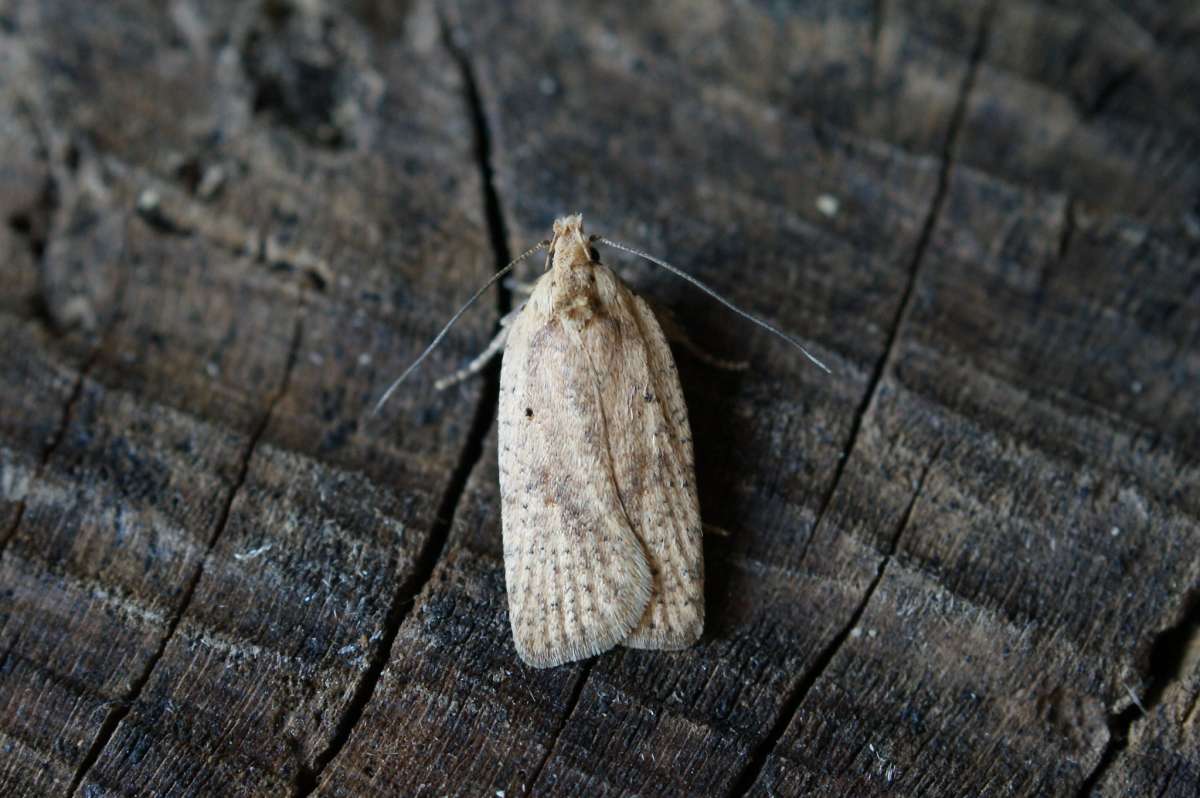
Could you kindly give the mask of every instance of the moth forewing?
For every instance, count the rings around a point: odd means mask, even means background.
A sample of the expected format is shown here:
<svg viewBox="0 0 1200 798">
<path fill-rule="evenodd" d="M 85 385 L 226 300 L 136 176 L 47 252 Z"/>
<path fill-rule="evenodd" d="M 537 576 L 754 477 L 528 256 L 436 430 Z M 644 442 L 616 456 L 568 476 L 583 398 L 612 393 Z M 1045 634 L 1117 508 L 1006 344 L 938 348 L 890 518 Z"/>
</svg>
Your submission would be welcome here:
<svg viewBox="0 0 1200 798">
<path fill-rule="evenodd" d="M 647 390 L 631 403 L 642 412 L 630 414 L 633 419 L 619 439 L 621 447 L 628 452 L 628 466 L 623 474 L 618 469 L 618 481 L 629 512 L 648 552 L 654 577 L 654 593 L 639 626 L 624 642 L 626 646 L 656 649 L 676 649 L 689 646 L 699 640 L 704 624 L 702 532 L 694 471 L 693 451 L 688 416 L 676 367 L 665 337 L 650 307 L 617 281 L 637 324 L 646 357 Z"/>
<path fill-rule="evenodd" d="M 499 457 L 506 578 L 512 627 L 519 655 L 531 665 L 544 667 L 596 654 L 619 643 L 646 648 L 683 648 L 698 639 L 703 627 L 703 574 L 701 534 L 687 413 L 670 349 L 652 312 L 597 257 L 582 229 L 579 216 L 556 221 L 550 270 L 539 279 L 525 307 L 510 329 L 502 366 L 499 417 Z"/>
</svg>

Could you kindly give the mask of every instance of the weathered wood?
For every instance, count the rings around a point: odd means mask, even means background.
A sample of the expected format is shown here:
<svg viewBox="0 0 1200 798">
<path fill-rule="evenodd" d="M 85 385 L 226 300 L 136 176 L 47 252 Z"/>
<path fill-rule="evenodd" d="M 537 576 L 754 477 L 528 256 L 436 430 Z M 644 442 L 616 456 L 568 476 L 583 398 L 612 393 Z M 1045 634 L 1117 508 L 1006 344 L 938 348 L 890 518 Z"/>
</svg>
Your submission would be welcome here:
<svg viewBox="0 0 1200 798">
<path fill-rule="evenodd" d="M 1200 659 L 1200 646 L 1196 642 L 1200 626 L 1195 620 L 1195 598 L 1193 594 L 1192 623 L 1176 630 L 1172 641 L 1178 645 L 1181 654 L 1174 666 L 1165 670 L 1172 680 L 1158 686 L 1153 694 L 1149 714 L 1133 723 L 1127 748 L 1116 756 L 1111 768 L 1099 778 L 1096 794 L 1102 796 L 1153 795 L 1175 798 L 1193 795 L 1200 780 L 1200 770 L 1195 752 L 1199 749 L 1197 714 L 1200 703 L 1200 681 L 1197 677 L 1197 664 Z M 1127 713 L 1141 712 L 1141 707 L 1128 708 Z"/>
<path fill-rule="evenodd" d="M 1200 18 L 1187 3 L 572 3 L 79 3 L 0 0 L 0 452 L 0 790 L 7 794 L 320 794 L 1191 795 L 1200 790 L 1197 701 L 1200 552 L 1200 111 L 1195 106 Z M 437 395 L 430 384 L 485 344 L 501 303 L 481 302 L 376 421 L 369 406 L 494 264 L 543 237 L 553 216 L 579 209 L 592 229 L 661 254 L 799 336 L 836 369 L 833 378 L 648 264 L 603 252 L 641 294 L 674 312 L 705 350 L 752 361 L 748 372 L 719 373 L 681 351 L 677 357 L 693 423 L 703 517 L 732 534 L 706 541 L 708 629 L 700 645 L 678 654 L 627 650 L 544 672 L 523 667 L 513 651 L 504 594 L 492 411 L 495 383 L 478 379 Z"/>
<path fill-rule="evenodd" d="M 364 414 L 386 383 L 453 309 L 458 285 L 479 283 L 490 269 L 467 103 L 428 9 L 373 33 L 346 17 L 332 33 L 299 11 L 201 8 L 179 3 L 160 13 L 140 4 L 66 5 L 16 6 L 8 39 L 25 54 L 25 86 L 9 86 L 11 107 L 28 107 L 46 136 L 68 141 L 76 163 L 62 165 L 60 217 L 90 202 L 97 210 L 63 222 L 67 235 L 52 234 L 41 265 L 41 299 L 56 328 L 72 326 L 71 303 L 89 310 L 79 398 L 68 402 L 54 355 L 19 346 L 5 372 L 6 409 L 40 401 L 4 444 L 24 457 L 17 523 L 4 553 L 5 742 L 4 792 L 122 791 L 286 792 L 321 760 L 364 682 L 387 654 L 389 620 L 420 583 L 441 537 L 431 532 L 472 423 L 474 386 L 463 403 L 429 396 L 428 376 L 479 345 L 492 322 L 485 308 L 463 326 L 430 372 L 390 409 L 398 423 L 367 426 Z M 66 418 L 43 473 L 37 474 L 38 446 Z M 330 81 L 346 96 L 308 96 L 313 79 Z"/>
</svg>

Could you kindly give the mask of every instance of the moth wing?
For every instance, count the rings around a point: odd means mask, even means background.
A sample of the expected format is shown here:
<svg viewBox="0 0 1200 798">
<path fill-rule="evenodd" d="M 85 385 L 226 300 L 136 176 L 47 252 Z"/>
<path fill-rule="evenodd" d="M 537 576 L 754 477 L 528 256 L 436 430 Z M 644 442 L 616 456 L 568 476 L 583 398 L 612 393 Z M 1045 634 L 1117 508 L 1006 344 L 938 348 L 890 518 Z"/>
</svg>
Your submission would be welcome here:
<svg viewBox="0 0 1200 798">
<path fill-rule="evenodd" d="M 704 625 L 703 574 L 703 537 L 694 472 L 693 448 L 686 405 L 670 348 L 652 309 L 613 276 L 620 307 L 625 312 L 621 326 L 630 328 L 623 346 L 623 356 L 609 368 L 605 402 L 624 422 L 610 427 L 610 441 L 622 503 L 647 553 L 653 580 L 652 596 L 639 624 L 622 643 L 633 648 L 676 649 L 690 646 L 700 637 Z"/>
<path fill-rule="evenodd" d="M 642 620 L 652 592 L 652 574 L 641 544 L 629 523 L 615 483 L 607 442 L 611 427 L 604 411 L 598 373 L 588 359 L 589 347 L 580 346 L 578 331 L 540 311 L 538 303 L 530 302 L 511 328 L 503 359 L 499 408 L 499 460 L 506 583 L 511 624 L 518 655 L 533 667 L 547 667 L 598 654 L 626 639 Z"/>
</svg>

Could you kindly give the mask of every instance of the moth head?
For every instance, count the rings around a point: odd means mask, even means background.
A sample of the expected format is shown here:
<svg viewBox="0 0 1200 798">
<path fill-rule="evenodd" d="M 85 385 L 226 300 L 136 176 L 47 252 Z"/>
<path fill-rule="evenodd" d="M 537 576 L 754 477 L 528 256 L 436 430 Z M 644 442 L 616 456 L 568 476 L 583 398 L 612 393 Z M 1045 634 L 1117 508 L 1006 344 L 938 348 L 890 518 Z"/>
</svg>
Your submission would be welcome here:
<svg viewBox="0 0 1200 798">
<path fill-rule="evenodd" d="M 586 235 L 583 230 L 582 214 L 577 214 L 556 219 L 553 226 L 554 236 L 550 245 L 549 256 L 553 265 L 571 266 L 579 263 L 599 261 L 598 253 L 592 245 L 595 238 Z"/>
</svg>

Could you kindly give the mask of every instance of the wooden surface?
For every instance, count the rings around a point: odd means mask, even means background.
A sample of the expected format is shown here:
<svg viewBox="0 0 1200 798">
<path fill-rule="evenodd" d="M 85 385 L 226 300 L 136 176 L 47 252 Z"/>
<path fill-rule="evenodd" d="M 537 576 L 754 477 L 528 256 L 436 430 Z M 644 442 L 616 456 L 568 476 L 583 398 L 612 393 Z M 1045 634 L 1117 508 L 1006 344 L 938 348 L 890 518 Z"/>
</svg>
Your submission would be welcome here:
<svg viewBox="0 0 1200 798">
<path fill-rule="evenodd" d="M 7 795 L 1002 795 L 1193 796 L 1200 790 L 1200 220 L 1200 17 L 1193 2 L 923 2 L 402 3 L 0 0 L 0 793 Z M 514 655 L 504 598 L 493 425 L 497 371 L 439 395 L 431 383 L 479 350 L 512 300 L 504 291 L 475 308 L 377 419 L 368 411 L 383 389 L 495 266 L 544 236 L 554 215 L 581 210 L 589 228 L 664 256 L 800 337 L 835 369 L 832 378 L 677 280 L 612 252 L 604 254 L 639 292 L 674 313 L 703 348 L 753 365 L 733 375 L 678 354 L 693 425 L 703 517 L 731 534 L 706 541 L 708 629 L 701 644 L 679 654 L 623 650 L 548 671 L 526 669 Z"/>
</svg>

